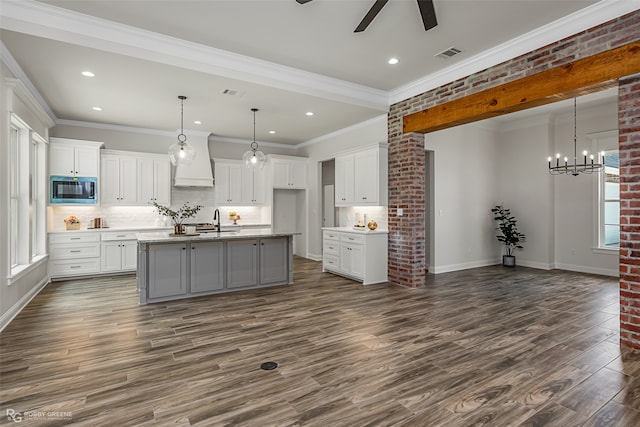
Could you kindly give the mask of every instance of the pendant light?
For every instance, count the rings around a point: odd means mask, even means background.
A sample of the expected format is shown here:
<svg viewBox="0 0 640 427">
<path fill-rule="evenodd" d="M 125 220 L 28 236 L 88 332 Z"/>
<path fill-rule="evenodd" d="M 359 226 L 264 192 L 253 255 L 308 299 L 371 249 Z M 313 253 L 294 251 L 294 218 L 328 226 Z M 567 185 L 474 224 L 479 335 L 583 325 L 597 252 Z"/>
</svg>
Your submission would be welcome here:
<svg viewBox="0 0 640 427">
<path fill-rule="evenodd" d="M 187 138 L 184 132 L 183 125 L 184 107 L 183 109 L 184 101 L 188 98 L 185 96 L 178 96 L 178 98 L 181 102 L 181 131 L 177 138 L 178 141 L 171 146 L 168 152 L 172 165 L 188 165 L 195 159 L 195 149 L 190 145 L 186 143 Z"/>
<path fill-rule="evenodd" d="M 600 153 L 597 160 L 601 160 L 601 162 L 594 162 L 594 154 L 589 155 L 587 151 L 583 151 L 583 163 L 578 163 L 577 150 L 577 107 L 576 98 L 574 98 L 574 130 L 573 141 L 574 149 L 573 164 L 568 164 L 569 158 L 564 156 L 564 164 L 560 163 L 561 153 L 556 154 L 556 160 L 555 165 L 552 165 L 552 157 L 548 157 L 548 170 L 551 175 L 561 175 L 561 174 L 577 176 L 580 174 L 588 174 L 601 172 L 604 168 L 604 151 Z"/>
<path fill-rule="evenodd" d="M 252 108 L 251 110 L 253 113 L 253 140 L 250 146 L 250 150 L 246 151 L 243 156 L 242 160 L 247 168 L 262 168 L 266 162 L 266 158 L 263 152 L 258 150 L 258 144 L 256 141 L 256 131 L 255 116 L 257 111 L 260 111 L 256 108 Z"/>
</svg>

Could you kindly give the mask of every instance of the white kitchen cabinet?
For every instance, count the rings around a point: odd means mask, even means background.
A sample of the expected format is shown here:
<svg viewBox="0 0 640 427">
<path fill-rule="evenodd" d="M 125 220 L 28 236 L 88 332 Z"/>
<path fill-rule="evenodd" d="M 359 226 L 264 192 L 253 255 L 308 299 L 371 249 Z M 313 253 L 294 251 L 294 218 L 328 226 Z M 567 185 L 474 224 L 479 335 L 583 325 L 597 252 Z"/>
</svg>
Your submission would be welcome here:
<svg viewBox="0 0 640 427">
<path fill-rule="evenodd" d="M 137 244 L 135 232 L 125 232 L 121 233 L 102 233 L 101 270 L 103 273 L 108 272 L 120 272 L 135 271 L 137 266 Z"/>
<path fill-rule="evenodd" d="M 100 199 L 102 205 L 135 205 L 138 203 L 137 194 L 137 162 L 135 157 L 124 156 L 115 154 L 103 154 L 101 161 L 101 178 L 100 182 L 101 194 Z"/>
<path fill-rule="evenodd" d="M 266 177 L 265 168 L 250 168 L 242 167 L 242 188 L 241 192 L 242 196 L 242 205 L 264 205 L 267 199 L 265 179 Z"/>
<path fill-rule="evenodd" d="M 272 185 L 274 189 L 306 189 L 307 185 L 307 172 L 308 174 L 307 160 L 302 158 L 297 158 L 290 156 L 285 156 L 281 157 L 271 157 L 269 160 L 272 173 Z"/>
<path fill-rule="evenodd" d="M 49 240 L 49 273 L 52 278 L 66 277 L 96 273 L 100 273 L 100 255 L 101 257 L 100 237 L 99 233 L 68 232 L 70 233 L 50 235 Z"/>
<path fill-rule="evenodd" d="M 246 240 L 229 240 L 227 243 L 227 288 L 236 288 L 258 286 L 258 240 L 254 239 L 248 239 Z"/>
<path fill-rule="evenodd" d="M 215 160 L 215 200 L 218 205 L 232 205 L 236 206 L 242 204 L 242 170 L 243 166 L 240 162 L 236 163 Z"/>
<path fill-rule="evenodd" d="M 259 257 L 260 261 L 259 276 L 260 285 L 266 285 L 278 283 L 286 283 L 288 278 L 288 240 L 285 236 L 279 238 L 259 239 Z"/>
<path fill-rule="evenodd" d="M 387 262 L 388 234 L 384 232 L 353 232 L 332 228 L 323 230 L 323 270 L 361 281 L 365 284 L 387 282 Z"/>
<path fill-rule="evenodd" d="M 224 255 L 225 249 L 224 242 L 191 242 L 189 251 L 190 257 L 190 293 L 194 293 L 207 292 L 224 289 L 225 270 Z"/>
<path fill-rule="evenodd" d="M 374 147 L 340 155 L 335 157 L 335 204 L 340 207 L 347 206 L 386 205 L 388 200 L 387 193 L 388 151 L 385 143 Z"/>
<path fill-rule="evenodd" d="M 50 138 L 49 151 L 49 174 L 53 176 L 99 177 L 99 169 L 100 149 L 104 144 L 101 142 L 76 140 L 60 138 Z"/>
<path fill-rule="evenodd" d="M 150 245 L 147 255 L 148 271 L 148 295 L 149 299 L 174 297 L 187 294 L 187 242 L 156 245 Z"/>
<path fill-rule="evenodd" d="M 136 159 L 137 163 L 137 203 L 141 205 L 147 205 L 155 202 L 162 205 L 170 205 L 171 197 L 171 173 L 169 160 L 165 154 L 161 158 L 147 157 L 139 157 Z"/>
</svg>

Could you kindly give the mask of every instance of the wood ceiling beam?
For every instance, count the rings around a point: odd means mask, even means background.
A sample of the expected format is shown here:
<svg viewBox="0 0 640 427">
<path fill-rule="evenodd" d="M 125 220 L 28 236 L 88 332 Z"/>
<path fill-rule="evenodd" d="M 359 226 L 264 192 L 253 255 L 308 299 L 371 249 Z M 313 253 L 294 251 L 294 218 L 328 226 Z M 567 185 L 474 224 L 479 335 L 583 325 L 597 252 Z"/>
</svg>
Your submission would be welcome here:
<svg viewBox="0 0 640 427">
<path fill-rule="evenodd" d="M 640 42 L 635 42 L 507 83 L 426 109 L 403 117 L 403 132 L 427 133 L 506 114 L 595 92 L 616 86 L 619 78 L 635 74 L 640 72 Z"/>
</svg>

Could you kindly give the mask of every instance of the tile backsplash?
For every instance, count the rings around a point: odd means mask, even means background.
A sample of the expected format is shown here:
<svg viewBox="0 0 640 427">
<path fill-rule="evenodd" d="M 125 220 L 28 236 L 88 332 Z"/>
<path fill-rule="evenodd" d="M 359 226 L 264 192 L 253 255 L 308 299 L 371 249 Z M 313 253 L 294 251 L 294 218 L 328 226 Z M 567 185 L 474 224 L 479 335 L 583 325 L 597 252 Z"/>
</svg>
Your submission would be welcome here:
<svg viewBox="0 0 640 427">
<path fill-rule="evenodd" d="M 366 214 L 367 222 L 372 219 L 375 220 L 378 225 L 378 229 L 383 230 L 388 230 L 388 212 L 386 206 L 368 206 L 366 207 L 351 207 L 337 208 L 337 225 L 343 227 L 351 227 L 357 223 L 357 218 L 362 217 L 364 221 L 364 216 Z"/>
</svg>

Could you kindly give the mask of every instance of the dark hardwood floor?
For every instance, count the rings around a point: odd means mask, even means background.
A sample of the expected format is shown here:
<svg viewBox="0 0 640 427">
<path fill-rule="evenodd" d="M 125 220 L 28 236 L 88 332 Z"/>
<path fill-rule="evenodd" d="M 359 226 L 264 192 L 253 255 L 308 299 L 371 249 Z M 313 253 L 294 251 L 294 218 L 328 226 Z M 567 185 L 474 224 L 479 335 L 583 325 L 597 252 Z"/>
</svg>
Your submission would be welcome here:
<svg viewBox="0 0 640 427">
<path fill-rule="evenodd" d="M 138 306 L 134 276 L 74 280 L 49 284 L 0 335 L 0 424 L 13 425 L 6 412 L 24 416 L 21 425 L 140 426 L 152 425 L 205 426 L 640 426 L 640 353 L 619 349 L 618 288 L 617 279 L 566 272 L 495 266 L 427 277 L 425 288 L 412 290 L 390 285 L 367 286 L 320 271 L 320 263 L 295 258 L 295 285 Z M 270 372 L 259 368 L 266 361 L 276 361 L 279 366 Z"/>
</svg>

